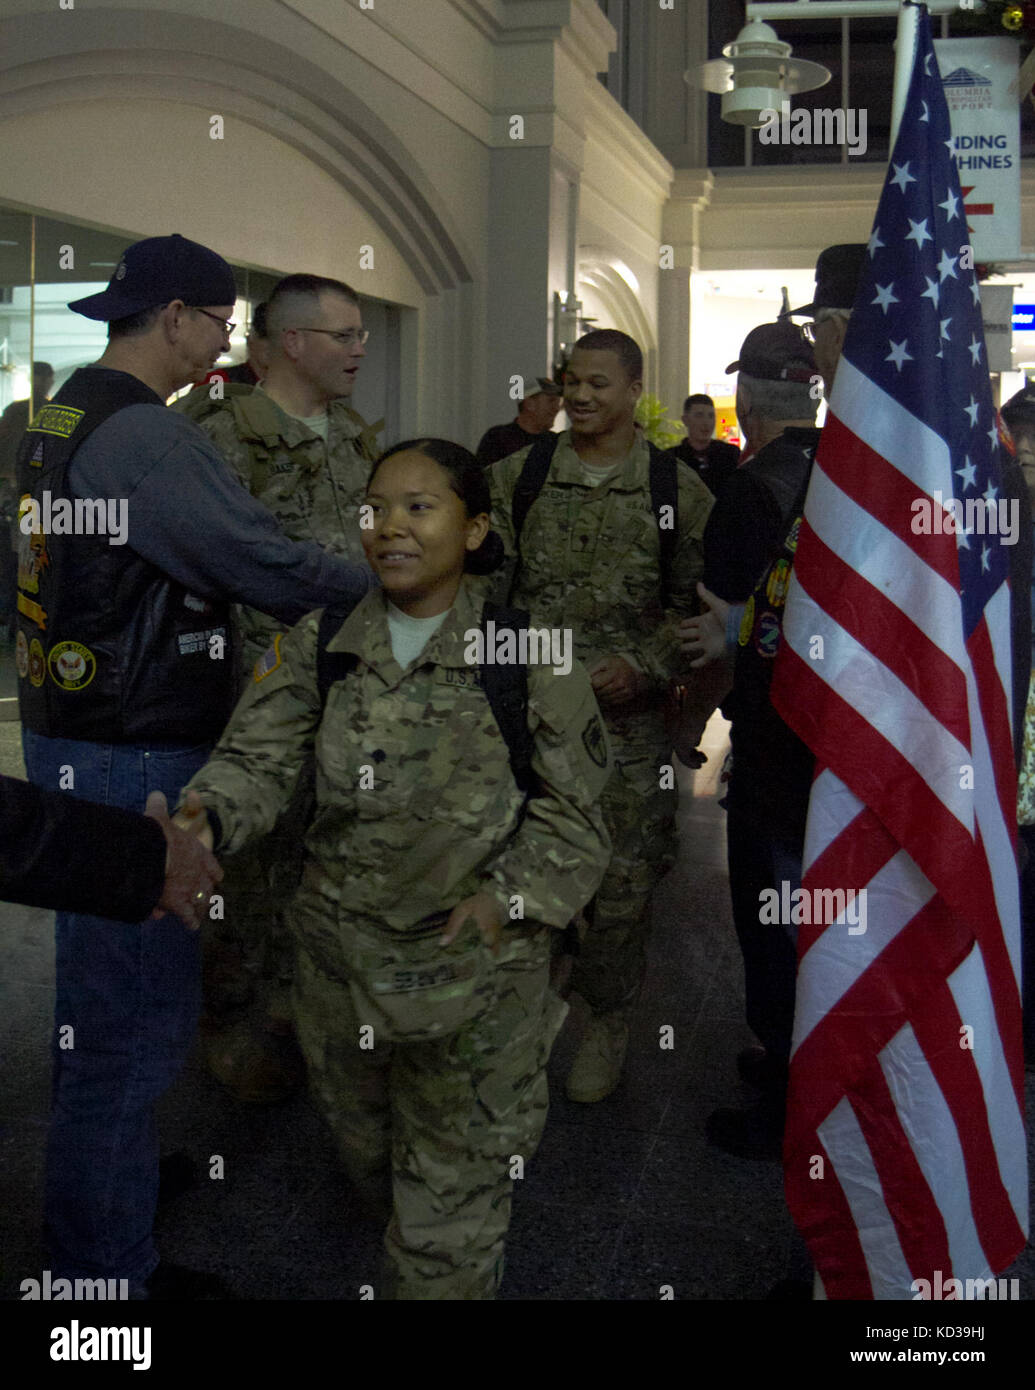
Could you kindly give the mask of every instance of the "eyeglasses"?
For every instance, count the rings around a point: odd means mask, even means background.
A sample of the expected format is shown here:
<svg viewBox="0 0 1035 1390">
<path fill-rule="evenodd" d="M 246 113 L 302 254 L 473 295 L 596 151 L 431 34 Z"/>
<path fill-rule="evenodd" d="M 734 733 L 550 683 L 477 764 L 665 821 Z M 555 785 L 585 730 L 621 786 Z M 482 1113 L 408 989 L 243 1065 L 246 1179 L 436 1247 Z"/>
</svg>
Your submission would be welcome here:
<svg viewBox="0 0 1035 1390">
<path fill-rule="evenodd" d="M 815 345 L 818 326 L 824 323 L 843 317 L 847 318 L 845 311 L 822 307 L 817 309 L 815 318 L 801 325 L 803 334 L 806 339 L 811 345 Z"/>
<path fill-rule="evenodd" d="M 317 328 L 301 327 L 290 331 L 299 331 L 319 333 L 329 336 L 340 346 L 349 346 L 356 343 L 362 346 L 369 340 L 369 330 L 364 329 L 360 330 L 352 329 L 343 331 L 339 330 L 329 330 Z"/>
<path fill-rule="evenodd" d="M 224 319 L 202 308 L 195 306 L 189 306 L 196 312 L 202 314 L 218 324 L 225 331 L 228 336 L 233 333 L 237 326 L 236 322 Z"/>
</svg>

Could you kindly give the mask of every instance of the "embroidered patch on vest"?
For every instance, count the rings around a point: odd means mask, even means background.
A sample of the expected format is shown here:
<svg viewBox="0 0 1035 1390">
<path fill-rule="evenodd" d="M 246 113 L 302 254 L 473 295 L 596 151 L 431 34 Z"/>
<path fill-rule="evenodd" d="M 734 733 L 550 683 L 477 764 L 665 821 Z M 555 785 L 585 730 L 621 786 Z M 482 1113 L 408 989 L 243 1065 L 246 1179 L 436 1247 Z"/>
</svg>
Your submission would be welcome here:
<svg viewBox="0 0 1035 1390">
<path fill-rule="evenodd" d="M 28 673 L 31 684 L 36 688 L 42 687 L 46 673 L 46 660 L 42 645 L 38 638 L 33 638 L 29 646 L 28 655 Z"/>
<path fill-rule="evenodd" d="M 90 649 L 80 643 L 72 641 L 63 641 L 54 645 L 49 651 L 48 661 L 51 677 L 58 686 L 67 691 L 76 691 L 83 688 L 91 682 L 96 672 L 96 658 Z"/>
<path fill-rule="evenodd" d="M 70 437 L 85 414 L 83 410 L 59 404 L 48 403 L 39 410 L 28 427 L 28 432 L 46 433 L 64 438 Z"/>
</svg>

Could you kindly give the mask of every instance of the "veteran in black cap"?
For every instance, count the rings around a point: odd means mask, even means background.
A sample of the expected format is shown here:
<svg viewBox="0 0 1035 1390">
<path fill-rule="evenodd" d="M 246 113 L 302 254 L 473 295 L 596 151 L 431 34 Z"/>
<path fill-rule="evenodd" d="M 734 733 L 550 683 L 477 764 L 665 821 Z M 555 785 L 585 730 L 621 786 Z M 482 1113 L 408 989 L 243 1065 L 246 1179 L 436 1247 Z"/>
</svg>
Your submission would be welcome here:
<svg viewBox="0 0 1035 1390">
<path fill-rule="evenodd" d="M 18 456 L 20 521 L 16 639 L 24 754 L 32 783 L 140 812 L 154 790 L 176 804 L 183 786 L 205 761 L 232 710 L 235 688 L 230 604 L 243 601 L 289 625 L 319 606 L 357 600 L 373 583 L 370 572 L 287 538 L 270 512 L 249 495 L 197 425 L 165 407 L 170 393 L 202 376 L 228 344 L 236 292 L 232 268 L 212 250 L 176 235 L 141 240 L 125 251 L 106 289 L 68 306 L 109 326 L 108 344 L 97 364 L 78 370 L 31 421 Z M 126 1279 L 131 1298 L 214 1296 L 203 1278 L 159 1265 L 152 1230 L 159 1179 L 154 1106 L 181 1069 L 195 1031 L 199 993 L 199 937 L 172 914 L 131 925 L 80 913 L 57 913 L 56 1022 L 72 1029 L 73 1046 L 57 1048 L 45 1196 L 49 1267 L 56 1277 Z"/>
<path fill-rule="evenodd" d="M 737 373 L 736 415 L 745 439 L 744 461 L 729 481 L 710 516 L 704 538 L 706 587 L 731 603 L 744 601 L 785 531 L 789 511 L 810 462 L 806 451 L 813 449 L 819 433 L 813 428 L 820 398 L 818 370 L 812 349 L 801 328 L 785 318 L 753 328 L 744 340 L 738 358 L 727 367 L 727 374 Z"/>
<path fill-rule="evenodd" d="M 829 398 L 837 365 L 840 358 L 867 250 L 866 243 L 836 244 L 821 251 L 816 266 L 816 282 L 813 302 L 790 311 L 789 318 L 810 316 L 810 322 L 803 327 L 806 335 L 813 346 L 818 370 L 823 379 L 825 394 Z"/>
<path fill-rule="evenodd" d="M 740 1156 L 759 1158 L 779 1156 L 794 1003 L 795 953 L 792 941 L 780 928 L 759 924 L 759 891 L 796 871 L 812 769 L 809 754 L 778 719 L 767 698 L 772 646 L 779 636 L 778 621 L 759 607 L 758 580 L 779 554 L 801 508 L 820 432 L 814 424 L 820 398 L 818 367 L 805 333 L 787 317 L 752 329 L 727 372 L 738 372 L 736 412 L 746 440 L 746 457 L 716 501 L 705 531 L 705 602 L 713 612 L 721 612 L 724 629 L 732 605 L 747 604 L 734 631 L 752 630 L 755 610 L 766 620 L 756 649 L 738 648 L 732 688 L 721 708 L 732 724 L 733 771 L 726 798 L 728 857 L 733 918 L 744 959 L 747 1018 L 760 1043 L 737 1061 L 743 1076 L 759 1088 L 759 1101 L 747 1110 L 721 1108 L 709 1116 L 705 1132 L 711 1144 Z M 788 563 L 769 590 L 782 602 Z M 684 641 L 699 622 L 694 618 L 678 625 Z"/>
</svg>

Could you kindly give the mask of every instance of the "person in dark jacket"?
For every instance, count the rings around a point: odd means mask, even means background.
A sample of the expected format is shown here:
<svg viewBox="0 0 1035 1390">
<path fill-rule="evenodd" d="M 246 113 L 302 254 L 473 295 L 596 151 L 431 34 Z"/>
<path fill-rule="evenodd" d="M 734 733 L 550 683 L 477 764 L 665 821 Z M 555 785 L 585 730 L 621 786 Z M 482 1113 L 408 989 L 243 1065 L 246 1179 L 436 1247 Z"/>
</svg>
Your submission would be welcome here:
<svg viewBox="0 0 1035 1390">
<path fill-rule="evenodd" d="M 102 916 L 136 924 L 154 914 L 174 913 L 191 928 L 200 926 L 213 887 L 223 878 L 222 869 L 197 836 L 181 829 L 170 820 L 163 794 L 153 791 L 142 814 L 83 800 L 65 793 L 45 791 L 25 781 L 0 775 L 0 900 L 36 907 Z"/>
<path fill-rule="evenodd" d="M 562 388 L 550 378 L 526 377 L 522 379 L 524 392 L 518 414 L 511 423 L 491 427 L 483 436 L 475 453 L 478 463 L 486 467 L 531 445 L 539 435 L 551 429 L 563 404 Z"/>
<path fill-rule="evenodd" d="M 686 438 L 671 451 L 679 458 L 693 468 L 713 493 L 718 497 L 730 476 L 736 471 L 740 461 L 740 452 L 736 446 L 714 438 L 716 412 L 713 398 L 703 393 L 687 396 L 682 413 L 682 419 L 687 432 Z"/>
<path fill-rule="evenodd" d="M 126 250 L 106 290 L 69 305 L 77 313 L 109 323 L 109 345 L 96 365 L 77 371 L 29 425 L 18 459 L 20 499 L 16 657 L 26 768 L 34 784 L 139 811 L 155 789 L 172 801 L 208 756 L 233 706 L 236 681 L 230 604 L 244 601 L 290 625 L 318 606 L 354 602 L 374 584 L 371 572 L 287 537 L 270 512 L 248 493 L 198 426 L 164 406 L 172 392 L 202 376 L 228 344 L 236 292 L 231 268 L 217 253 L 177 235 L 142 240 Z M 95 916 L 57 913 L 56 1022 L 73 1030 L 74 1047 L 55 1049 L 54 1107 L 48 1145 L 45 1206 L 51 1270 L 63 1278 L 126 1278 L 133 1298 L 149 1297 L 158 1259 L 152 1233 L 159 1172 L 153 1106 L 179 1073 L 195 1031 L 200 994 L 199 939 L 172 915 L 131 927 Z"/>
<path fill-rule="evenodd" d="M 708 1117 L 707 1133 L 711 1143 L 741 1156 L 770 1156 L 779 1152 L 793 1020 L 796 954 L 790 935 L 759 923 L 759 891 L 785 878 L 796 883 L 812 774 L 812 756 L 776 715 L 768 699 L 772 663 L 751 650 L 739 654 L 733 687 L 721 708 L 731 721 L 732 769 L 726 801 L 728 854 L 733 918 L 744 960 L 747 1021 L 763 1045 L 738 1063 L 760 1086 L 762 1100 L 749 1112 L 721 1108 Z M 818 365 L 802 330 L 785 319 L 751 330 L 729 372 L 738 371 L 737 414 L 746 435 L 749 456 L 719 495 L 704 534 L 706 590 L 728 603 L 746 603 L 781 546 L 802 504 L 820 434 L 813 424 L 819 401 L 812 389 Z"/>
</svg>

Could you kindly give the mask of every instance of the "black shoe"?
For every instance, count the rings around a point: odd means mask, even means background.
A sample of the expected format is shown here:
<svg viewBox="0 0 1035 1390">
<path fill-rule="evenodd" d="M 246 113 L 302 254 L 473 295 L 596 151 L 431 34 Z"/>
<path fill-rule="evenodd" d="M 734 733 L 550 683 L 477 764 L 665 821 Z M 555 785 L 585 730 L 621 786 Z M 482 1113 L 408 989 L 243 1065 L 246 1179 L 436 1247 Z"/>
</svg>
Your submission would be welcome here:
<svg viewBox="0 0 1035 1390">
<path fill-rule="evenodd" d="M 787 1086 L 787 1066 L 774 1060 L 771 1054 L 761 1045 L 753 1045 L 737 1055 L 737 1070 L 742 1080 L 754 1088 L 775 1097 L 785 1095 Z"/>
<path fill-rule="evenodd" d="M 738 1157 L 779 1161 L 782 1157 L 783 1123 L 782 1108 L 764 1102 L 745 1109 L 724 1108 L 714 1111 L 706 1121 L 706 1136 L 712 1145 Z"/>
<path fill-rule="evenodd" d="M 159 1186 L 157 1202 L 160 1208 L 170 1203 L 197 1184 L 199 1172 L 197 1163 L 185 1151 L 177 1151 L 159 1160 Z"/>
<path fill-rule="evenodd" d="M 765 1301 L 813 1301 L 813 1285 L 806 1280 L 786 1279 L 779 1282 L 768 1291 L 765 1296 Z"/>
<path fill-rule="evenodd" d="M 236 1296 L 225 1282 L 217 1276 L 163 1261 L 157 1267 L 147 1283 L 146 1301 L 213 1301 L 234 1300 Z"/>
<path fill-rule="evenodd" d="M 742 1080 L 760 1090 L 766 1089 L 770 1082 L 770 1077 L 766 1049 L 760 1045 L 753 1045 L 739 1052 L 736 1060 L 737 1070 Z"/>
</svg>

